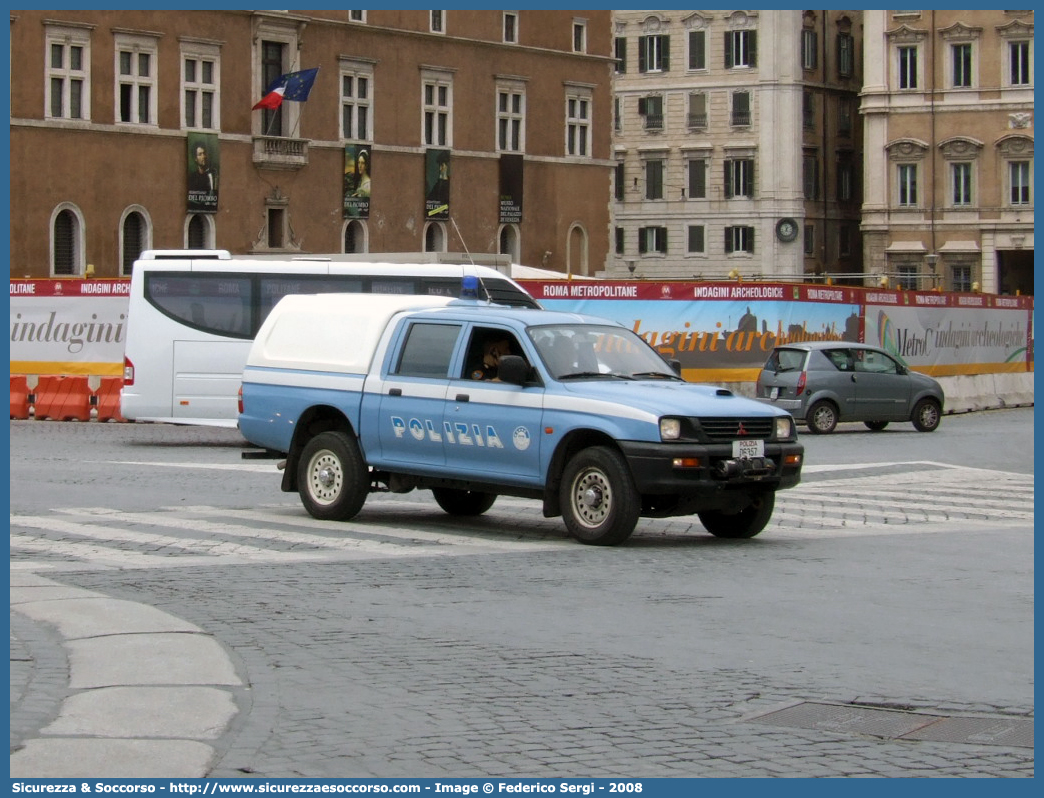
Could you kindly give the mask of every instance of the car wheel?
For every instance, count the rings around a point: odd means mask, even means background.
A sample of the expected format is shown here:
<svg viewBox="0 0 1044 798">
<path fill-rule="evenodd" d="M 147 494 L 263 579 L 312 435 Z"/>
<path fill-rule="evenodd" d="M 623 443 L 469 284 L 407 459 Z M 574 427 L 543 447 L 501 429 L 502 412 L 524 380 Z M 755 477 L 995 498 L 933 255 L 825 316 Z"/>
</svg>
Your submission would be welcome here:
<svg viewBox="0 0 1044 798">
<path fill-rule="evenodd" d="M 709 511 L 699 512 L 698 516 L 705 529 L 713 535 L 720 538 L 741 539 L 752 538 L 761 532 L 769 522 L 773 512 L 775 493 L 766 493 L 756 497 L 751 505 L 736 513 L 730 513 L 723 511 Z"/>
<path fill-rule="evenodd" d="M 915 405 L 911 419 L 916 429 L 921 432 L 931 432 L 937 429 L 941 421 L 941 408 L 938 402 L 933 399 L 922 399 Z"/>
<path fill-rule="evenodd" d="M 478 516 L 486 512 L 495 502 L 498 494 L 457 489 L 439 488 L 433 488 L 432 493 L 439 506 L 448 514 L 458 516 Z"/>
<path fill-rule="evenodd" d="M 344 432 L 336 431 L 326 431 L 314 437 L 305 445 L 298 463 L 298 480 L 299 492 L 303 505 L 314 518 L 325 520 L 346 520 L 354 516 L 361 510 L 369 491 L 369 476 L 368 469 L 354 437 Z"/>
<path fill-rule="evenodd" d="M 838 421 L 838 412 L 835 406 L 829 401 L 821 400 L 810 407 L 806 417 L 806 421 L 810 432 L 817 434 L 828 434 L 834 430 Z"/>
<path fill-rule="evenodd" d="M 559 490 L 565 525 L 570 534 L 580 542 L 593 545 L 615 545 L 623 542 L 632 534 L 640 514 L 641 502 L 626 462 L 617 450 L 606 447 L 590 447 L 575 454 L 566 465 Z"/>
<path fill-rule="evenodd" d="M 888 425 L 889 422 L 885 421 L 866 421 L 865 424 L 867 428 L 875 432 L 884 430 Z"/>
</svg>

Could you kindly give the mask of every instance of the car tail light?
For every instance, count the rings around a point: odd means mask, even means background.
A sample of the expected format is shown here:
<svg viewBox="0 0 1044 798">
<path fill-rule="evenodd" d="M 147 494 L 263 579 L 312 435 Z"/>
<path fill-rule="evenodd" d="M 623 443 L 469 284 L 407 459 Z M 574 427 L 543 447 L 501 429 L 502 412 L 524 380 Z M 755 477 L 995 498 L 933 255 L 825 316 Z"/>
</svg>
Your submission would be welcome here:
<svg viewBox="0 0 1044 798">
<path fill-rule="evenodd" d="M 125 356 L 124 360 L 123 379 L 124 385 L 134 385 L 134 373 L 135 369 L 133 363 Z"/>
<path fill-rule="evenodd" d="M 238 391 L 238 410 L 239 414 L 243 414 L 244 410 L 243 399 L 243 390 L 241 385 Z"/>
<path fill-rule="evenodd" d="M 799 396 L 805 391 L 807 372 L 802 371 L 799 376 L 797 382 L 795 390 L 795 395 Z"/>
</svg>

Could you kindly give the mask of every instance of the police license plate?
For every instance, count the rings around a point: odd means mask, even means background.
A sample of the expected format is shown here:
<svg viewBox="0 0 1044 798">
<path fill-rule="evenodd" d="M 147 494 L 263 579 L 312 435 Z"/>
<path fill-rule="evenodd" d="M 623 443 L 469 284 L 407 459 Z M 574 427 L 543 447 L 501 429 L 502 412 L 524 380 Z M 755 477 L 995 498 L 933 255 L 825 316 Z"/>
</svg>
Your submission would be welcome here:
<svg viewBox="0 0 1044 798">
<path fill-rule="evenodd" d="M 764 441 L 760 439 L 754 440 L 737 440 L 733 441 L 733 457 L 738 458 L 747 458 L 760 457 L 764 456 Z"/>
</svg>

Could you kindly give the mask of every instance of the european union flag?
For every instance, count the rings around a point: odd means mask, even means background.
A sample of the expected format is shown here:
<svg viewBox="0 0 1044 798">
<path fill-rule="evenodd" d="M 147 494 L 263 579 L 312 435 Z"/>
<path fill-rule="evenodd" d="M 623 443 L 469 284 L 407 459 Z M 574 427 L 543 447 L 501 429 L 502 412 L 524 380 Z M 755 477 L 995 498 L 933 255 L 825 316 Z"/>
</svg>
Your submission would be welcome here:
<svg viewBox="0 0 1044 798">
<path fill-rule="evenodd" d="M 317 75 L 319 68 L 305 70 L 283 74 L 270 85 L 265 95 L 252 109 L 267 108 L 274 109 L 279 107 L 284 100 L 303 102 L 307 100 Z"/>
</svg>

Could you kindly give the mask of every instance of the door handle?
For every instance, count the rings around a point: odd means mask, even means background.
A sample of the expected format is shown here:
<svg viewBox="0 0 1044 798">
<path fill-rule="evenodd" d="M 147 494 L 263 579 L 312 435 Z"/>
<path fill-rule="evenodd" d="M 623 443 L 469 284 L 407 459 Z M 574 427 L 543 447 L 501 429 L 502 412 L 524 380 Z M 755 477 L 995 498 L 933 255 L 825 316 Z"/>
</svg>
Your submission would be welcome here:
<svg viewBox="0 0 1044 798">
<path fill-rule="evenodd" d="M 460 402 L 469 402 L 471 397 L 467 394 L 457 394 L 455 400 L 455 401 Z"/>
<path fill-rule="evenodd" d="M 402 396 L 402 388 L 392 388 L 388 391 L 390 396 Z"/>
</svg>

